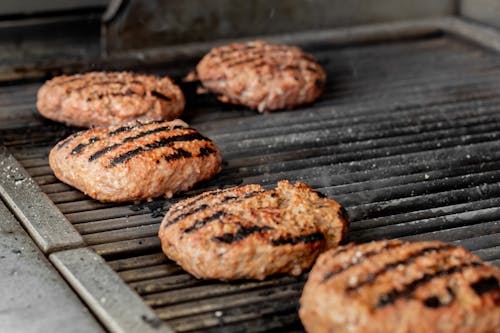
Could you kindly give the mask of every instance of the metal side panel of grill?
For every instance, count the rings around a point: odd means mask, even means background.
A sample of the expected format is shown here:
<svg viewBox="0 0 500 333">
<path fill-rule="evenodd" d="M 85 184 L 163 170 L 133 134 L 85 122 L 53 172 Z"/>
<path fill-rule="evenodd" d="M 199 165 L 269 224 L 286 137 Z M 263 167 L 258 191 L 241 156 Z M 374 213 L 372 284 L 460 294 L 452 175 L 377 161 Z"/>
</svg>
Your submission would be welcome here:
<svg viewBox="0 0 500 333">
<path fill-rule="evenodd" d="M 102 269 L 118 276 L 176 332 L 241 332 L 280 331 L 299 332 L 303 330 L 297 315 L 298 302 L 307 273 L 299 277 L 277 276 L 261 282 L 249 281 L 226 282 L 197 280 L 162 255 L 157 234 L 159 224 L 165 212 L 174 202 L 209 189 L 252 183 L 272 186 L 281 179 L 301 180 L 346 206 L 351 222 L 349 241 L 360 242 L 389 238 L 420 240 L 439 239 L 466 247 L 490 263 L 500 266 L 500 61 L 498 36 L 492 32 L 455 20 L 425 28 L 419 23 L 416 35 L 405 25 L 400 39 L 396 30 L 388 28 L 377 38 L 369 28 L 353 33 L 354 39 L 340 38 L 329 40 L 325 33 L 318 33 L 319 39 L 297 37 L 297 43 L 316 56 L 329 75 L 324 95 L 315 103 L 295 110 L 260 114 L 241 107 L 220 104 L 212 95 L 196 95 L 196 84 L 181 83 L 188 103 L 184 118 L 190 125 L 215 141 L 223 153 L 223 169 L 217 177 L 169 201 L 161 199 L 139 204 L 104 204 L 95 201 L 56 179 L 48 166 L 47 155 L 53 145 L 74 130 L 35 116 L 36 91 L 41 83 L 27 83 L 0 88 L 0 108 L 20 115 L 6 123 L 1 132 L 2 142 L 84 240 L 88 258 L 92 257 L 88 249 L 95 251 L 112 270 Z M 102 294 L 85 285 L 90 279 L 66 253 L 77 253 L 79 249 L 53 253 L 52 258 L 84 295 L 95 312 L 106 312 L 106 306 L 93 304 Z M 110 329 L 126 320 L 115 308 L 100 316 Z M 466 40 L 477 38 L 480 43 L 491 40 L 490 49 Z M 195 57 L 186 59 L 186 74 L 196 62 Z M 294 43 L 293 36 L 287 35 L 286 42 Z M 169 73 L 167 66 L 157 72 Z"/>
</svg>

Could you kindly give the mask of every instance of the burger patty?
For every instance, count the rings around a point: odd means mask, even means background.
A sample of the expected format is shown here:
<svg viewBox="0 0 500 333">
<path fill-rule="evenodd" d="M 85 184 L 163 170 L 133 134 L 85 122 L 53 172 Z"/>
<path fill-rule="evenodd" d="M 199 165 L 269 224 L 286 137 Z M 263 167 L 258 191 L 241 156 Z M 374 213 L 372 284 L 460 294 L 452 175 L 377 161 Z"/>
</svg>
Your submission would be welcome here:
<svg viewBox="0 0 500 333">
<path fill-rule="evenodd" d="M 283 45 L 270 44 L 262 41 L 255 41 L 246 43 L 237 43 L 214 48 L 197 64 L 197 74 L 204 87 L 213 92 L 222 95 L 218 98 L 223 102 L 244 105 L 262 112 L 266 110 L 287 109 L 295 107 L 299 105 L 313 102 L 322 92 L 326 78 L 326 72 L 316 61 L 313 56 L 296 47 Z"/>
<path fill-rule="evenodd" d="M 441 332 L 486 333 L 500 332 L 500 269 L 482 262 L 479 258 L 460 247 L 438 241 L 416 242 L 405 242 L 395 240 L 373 242 L 360 245 L 351 244 L 326 252 L 319 257 L 310 274 L 302 294 L 299 315 L 308 333 L 319 332 L 423 332 L 428 333 Z"/>
<path fill-rule="evenodd" d="M 56 77 L 46 82 L 38 91 L 37 108 L 43 116 L 52 120 L 79 127 L 106 126 L 126 122 L 137 119 L 170 120 L 176 119 L 182 114 L 185 103 L 183 94 L 179 87 L 168 77 L 159 78 L 151 75 L 142 75 L 125 72 L 92 72 L 90 73 Z"/>
<path fill-rule="evenodd" d="M 213 142 L 178 119 L 171 122 L 161 121 L 135 122 L 108 128 L 94 128 L 74 134 L 57 144 L 50 152 L 49 163 L 57 178 L 64 182 L 77 188 L 93 198 L 102 201 L 113 202 L 136 201 L 160 196 L 171 197 L 174 193 L 187 190 L 197 182 L 211 178 L 221 169 L 221 153 Z"/>
<path fill-rule="evenodd" d="M 319 194 L 303 183 L 298 182 L 294 185 L 286 181 L 281 181 L 275 189 L 265 190 L 259 185 L 250 185 L 208 192 L 182 201 L 172 206 L 163 220 L 159 232 L 164 253 L 197 278 L 227 280 L 252 278 L 261 280 L 270 274 L 285 273 L 298 276 L 305 269 L 309 268 L 320 253 L 339 244 L 346 234 L 348 225 L 345 211 L 338 203 Z"/>
</svg>

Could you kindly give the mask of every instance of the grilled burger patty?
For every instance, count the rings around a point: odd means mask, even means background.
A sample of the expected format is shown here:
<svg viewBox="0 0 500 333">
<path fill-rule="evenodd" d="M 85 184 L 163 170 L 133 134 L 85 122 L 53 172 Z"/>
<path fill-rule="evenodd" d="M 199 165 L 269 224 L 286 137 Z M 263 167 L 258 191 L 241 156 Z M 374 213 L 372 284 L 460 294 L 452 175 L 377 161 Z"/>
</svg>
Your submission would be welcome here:
<svg viewBox="0 0 500 333">
<path fill-rule="evenodd" d="M 57 178 L 64 182 L 77 188 L 97 200 L 111 202 L 136 201 L 161 196 L 171 197 L 174 193 L 187 190 L 197 182 L 211 178 L 221 169 L 221 154 L 213 142 L 178 119 L 171 122 L 162 121 L 134 122 L 108 128 L 94 128 L 74 134 L 57 144 L 50 152 L 49 163 Z"/>
<path fill-rule="evenodd" d="M 438 241 L 418 242 L 405 242 L 395 240 L 373 242 L 360 245 L 351 244 L 326 252 L 319 257 L 310 274 L 301 298 L 300 317 L 308 333 L 317 332 L 422 332 L 429 333 L 440 332 L 487 333 L 500 332 L 500 270 L 484 263 L 476 256 L 462 248 Z"/>
<path fill-rule="evenodd" d="M 262 280 L 268 275 L 279 273 L 298 275 L 305 269 L 309 268 L 320 253 L 339 244 L 346 234 L 348 224 L 344 210 L 338 203 L 319 194 L 303 183 L 298 182 L 294 185 L 282 180 L 274 190 L 265 190 L 259 185 L 250 185 L 208 192 L 182 201 L 172 206 L 163 220 L 159 232 L 163 250 L 168 257 L 174 260 L 190 273 L 199 278 L 228 280 L 253 278 Z"/>
<path fill-rule="evenodd" d="M 141 118 L 147 118 L 157 120 L 170 120 L 178 118 L 182 113 L 185 103 L 183 94 L 179 87 L 168 77 L 159 78 L 151 75 L 142 75 L 125 72 L 92 72 L 90 73 L 56 77 L 46 82 L 38 91 L 37 108 L 43 116 L 52 120 L 80 127 L 105 126 L 122 123 Z"/>
<path fill-rule="evenodd" d="M 313 102 L 322 92 L 326 78 L 325 71 L 316 61 L 312 55 L 304 52 L 297 47 L 271 44 L 261 41 L 255 41 L 246 43 L 237 43 L 214 48 L 197 64 L 197 75 L 206 89 L 221 95 L 219 99 L 223 102 L 237 104 L 241 104 L 260 111 L 292 108 L 299 105 Z"/>
</svg>

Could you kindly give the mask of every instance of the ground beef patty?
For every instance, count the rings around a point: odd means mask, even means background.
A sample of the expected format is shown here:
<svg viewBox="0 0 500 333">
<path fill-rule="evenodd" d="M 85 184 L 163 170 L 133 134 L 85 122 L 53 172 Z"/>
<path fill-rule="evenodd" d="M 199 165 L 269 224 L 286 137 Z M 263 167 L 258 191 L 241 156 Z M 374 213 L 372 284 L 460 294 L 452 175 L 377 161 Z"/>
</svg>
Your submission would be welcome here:
<svg viewBox="0 0 500 333">
<path fill-rule="evenodd" d="M 112 202 L 135 201 L 162 196 L 171 197 L 174 193 L 187 190 L 197 182 L 211 178 L 221 169 L 221 154 L 213 142 L 179 120 L 170 122 L 162 121 L 135 122 L 108 128 L 95 128 L 79 132 L 60 142 L 51 151 L 49 157 L 50 166 L 58 179 L 77 188 L 93 198 L 101 201 Z"/>
<path fill-rule="evenodd" d="M 182 113 L 185 103 L 183 94 L 179 87 L 168 77 L 159 78 L 151 75 L 142 75 L 125 72 L 92 72 L 90 73 L 56 77 L 48 81 L 39 89 L 38 94 L 37 108 L 43 116 L 52 120 L 79 127 L 106 126 L 143 118 L 158 120 L 170 120 L 178 118 Z"/>
<path fill-rule="evenodd" d="M 489 333 L 500 332 L 500 290 L 499 286 L 500 272 L 498 268 L 485 264 L 476 256 L 459 247 L 438 241 L 418 242 L 404 242 L 396 240 L 372 242 L 360 245 L 349 245 L 326 252 L 319 257 L 310 274 L 301 298 L 300 317 L 308 333 L 327 332 L 364 332 L 418 332 L 431 333 L 440 332 Z"/>
<path fill-rule="evenodd" d="M 268 275 L 279 273 L 298 275 L 305 269 L 309 268 L 321 251 L 337 246 L 346 234 L 348 224 L 344 210 L 338 203 L 319 194 L 300 181 L 294 185 L 282 180 L 274 190 L 265 190 L 259 185 L 249 185 L 204 193 L 177 203 L 169 210 L 161 224 L 159 234 L 165 254 L 183 267 L 188 272 L 199 278 L 228 280 L 253 278 L 262 280 Z"/>
<path fill-rule="evenodd" d="M 322 92 L 326 78 L 325 72 L 312 55 L 304 52 L 297 47 L 271 44 L 261 41 L 252 41 L 254 42 L 232 44 L 212 49 L 200 62 L 197 66 L 197 74 L 204 87 L 211 91 L 221 95 L 219 99 L 223 102 L 241 104 L 260 111 L 292 108 L 299 105 L 313 102 Z"/>
</svg>

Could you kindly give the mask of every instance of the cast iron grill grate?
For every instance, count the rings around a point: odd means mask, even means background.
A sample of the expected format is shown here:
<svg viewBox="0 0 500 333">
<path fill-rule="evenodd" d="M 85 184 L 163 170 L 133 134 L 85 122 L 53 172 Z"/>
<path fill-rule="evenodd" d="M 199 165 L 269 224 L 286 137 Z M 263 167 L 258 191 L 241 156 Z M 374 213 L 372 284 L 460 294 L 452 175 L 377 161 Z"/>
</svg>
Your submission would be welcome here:
<svg viewBox="0 0 500 333">
<path fill-rule="evenodd" d="M 326 43 L 310 50 L 326 68 L 329 78 L 324 95 L 317 103 L 296 110 L 260 115 L 242 108 L 220 104 L 211 96 L 195 96 L 193 84 L 184 84 L 189 103 L 185 119 L 194 127 L 214 140 L 223 152 L 224 166 L 219 176 L 171 202 L 207 189 L 257 182 L 270 187 L 280 179 L 301 180 L 345 205 L 351 218 L 350 241 L 363 242 L 376 239 L 395 238 L 419 240 L 438 239 L 464 246 L 493 264 L 500 265 L 500 64 L 500 56 L 445 35 L 398 42 L 337 47 Z M 38 83 L 1 88 L 0 107 L 18 110 L 18 121 L 26 123 L 26 131 L 4 130 L 2 136 L 4 143 L 80 233 L 88 246 L 100 254 L 128 285 L 139 293 L 146 304 L 177 331 L 209 331 L 241 332 L 302 330 L 297 314 L 298 300 L 307 274 L 296 278 L 284 276 L 274 277 L 262 282 L 244 281 L 228 283 L 196 280 L 162 255 L 156 234 L 162 215 L 172 203 L 159 199 L 147 204 L 133 205 L 99 203 L 55 179 L 47 163 L 47 154 L 56 141 L 70 133 L 67 128 L 32 116 Z"/>
</svg>

